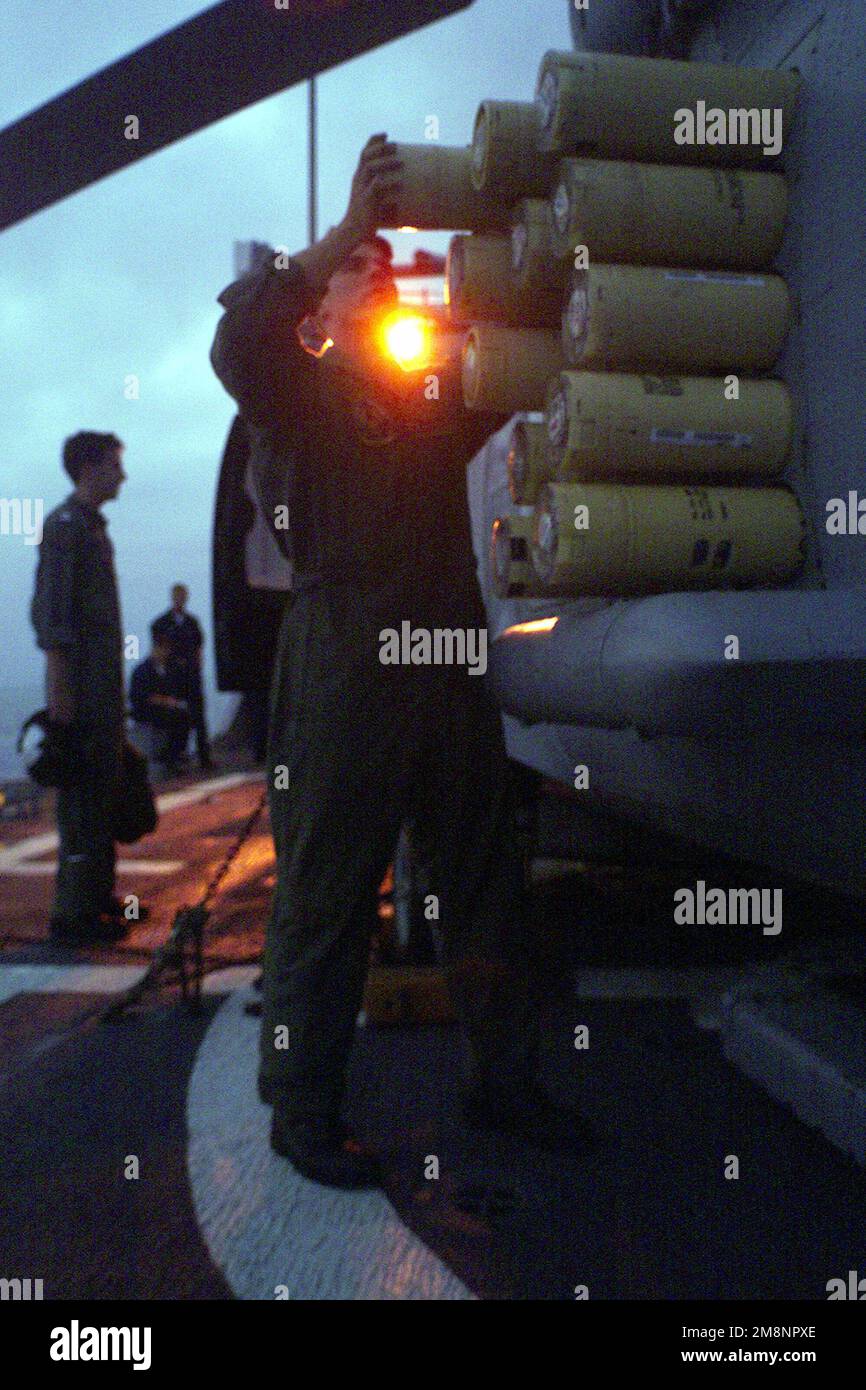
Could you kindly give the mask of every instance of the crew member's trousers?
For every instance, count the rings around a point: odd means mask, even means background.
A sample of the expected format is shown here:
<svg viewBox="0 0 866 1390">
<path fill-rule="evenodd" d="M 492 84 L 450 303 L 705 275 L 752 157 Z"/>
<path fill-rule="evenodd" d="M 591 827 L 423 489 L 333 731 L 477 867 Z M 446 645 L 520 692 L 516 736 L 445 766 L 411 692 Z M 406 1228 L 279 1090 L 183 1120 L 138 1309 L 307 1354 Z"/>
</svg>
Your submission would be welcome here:
<svg viewBox="0 0 866 1390">
<path fill-rule="evenodd" d="M 114 892 L 115 864 L 115 845 L 113 837 L 113 819 L 120 771 L 121 725 L 118 715 L 116 737 L 85 736 L 79 779 L 74 785 L 57 791 L 56 813 L 59 836 L 58 866 L 53 916 L 86 923 L 109 906 Z"/>
<path fill-rule="evenodd" d="M 343 587 L 301 592 L 290 605 L 281 629 L 272 700 L 269 763 L 271 815 L 277 855 L 277 885 L 265 951 L 261 1075 L 295 1116 L 338 1117 L 368 963 L 374 917 L 371 907 L 405 820 L 435 843 L 440 874 L 439 922 L 451 992 L 469 1036 L 477 1084 L 519 1090 L 533 1079 L 537 1064 L 537 1014 L 524 918 L 522 868 L 514 837 L 512 797 L 500 720 L 482 677 L 462 665 L 384 665 L 379 661 L 381 619 L 357 593 Z"/>
<path fill-rule="evenodd" d="M 200 765 L 206 766 L 210 763 L 211 757 L 206 719 L 205 702 L 200 673 L 197 670 L 191 673 L 188 694 L 188 703 L 190 723 L 195 728 L 196 742 L 196 755 Z"/>
</svg>

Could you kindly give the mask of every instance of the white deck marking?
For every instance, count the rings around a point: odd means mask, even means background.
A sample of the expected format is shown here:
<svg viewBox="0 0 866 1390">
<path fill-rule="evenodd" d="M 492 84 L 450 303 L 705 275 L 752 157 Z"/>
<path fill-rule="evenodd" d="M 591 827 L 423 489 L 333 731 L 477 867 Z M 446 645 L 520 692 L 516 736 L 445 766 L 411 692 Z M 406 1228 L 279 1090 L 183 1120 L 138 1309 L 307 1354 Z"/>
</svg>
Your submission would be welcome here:
<svg viewBox="0 0 866 1390">
<path fill-rule="evenodd" d="M 115 870 L 116 874 L 131 874 L 170 875 L 184 867 L 185 861 L 137 859 L 121 859 L 116 861 Z M 0 850 L 0 872 L 13 876 L 30 877 L 51 876 L 57 871 L 57 864 L 55 860 L 42 860 L 31 862 L 25 859 L 17 863 L 13 860 L 8 862 L 3 859 L 4 852 Z"/>
<path fill-rule="evenodd" d="M 53 876 L 57 868 L 56 860 L 38 858 L 57 849 L 59 841 L 56 831 L 28 837 L 12 845 L 0 849 L 0 874 L 25 877 Z M 157 797 L 157 808 L 161 814 L 205 800 L 214 795 L 252 781 L 262 781 L 260 774 L 236 773 L 212 779 L 181 791 L 163 794 Z M 116 873 L 123 874 L 170 875 L 184 867 L 185 861 L 164 859 L 122 858 L 116 862 Z"/>
<path fill-rule="evenodd" d="M 204 800 L 213 795 L 251 782 L 259 782 L 264 785 L 261 773 L 234 773 L 225 775 L 199 783 L 187 789 L 160 795 L 157 799 L 157 806 L 160 812 L 166 812 Z"/>
<path fill-rule="evenodd" d="M 21 993 L 75 993 L 108 994 L 119 993 L 133 986 L 143 974 L 146 967 L 142 965 L 121 965 L 97 966 L 86 964 L 67 965 L 0 965 L 0 1004 Z"/>
<path fill-rule="evenodd" d="M 289 1163 L 272 1154 L 267 1137 L 271 1111 L 258 1101 L 255 1088 L 259 1023 L 242 1012 L 249 993 L 237 990 L 219 1008 L 199 1048 L 187 1096 L 188 1165 L 195 1212 L 209 1252 L 239 1299 L 275 1300 L 277 1287 L 286 1289 L 291 1300 L 465 1300 L 474 1297 L 453 1272 L 401 1221 L 383 1193 L 378 1191 L 346 1192 L 321 1187 L 298 1176 Z"/>
<path fill-rule="evenodd" d="M 122 992 L 132 987 L 143 976 L 147 965 L 124 965 L 58 964 L 54 965 L 0 965 L 0 1005 L 20 993 L 71 993 L 110 994 Z M 229 993 L 234 990 L 249 987 L 259 972 L 257 967 L 240 966 L 226 968 L 207 975 L 202 982 L 202 992 L 206 995 Z"/>
<path fill-rule="evenodd" d="M 230 966 L 206 975 L 202 983 L 202 992 L 206 995 L 226 994 L 240 988 L 248 988 L 261 972 L 259 966 Z"/>
</svg>

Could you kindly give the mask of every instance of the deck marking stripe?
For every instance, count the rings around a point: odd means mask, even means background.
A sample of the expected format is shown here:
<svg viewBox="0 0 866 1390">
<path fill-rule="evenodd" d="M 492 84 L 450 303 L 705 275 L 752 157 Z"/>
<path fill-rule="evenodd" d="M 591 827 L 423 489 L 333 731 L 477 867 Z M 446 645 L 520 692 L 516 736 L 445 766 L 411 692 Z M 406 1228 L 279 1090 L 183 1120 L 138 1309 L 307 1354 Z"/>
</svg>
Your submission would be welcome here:
<svg viewBox="0 0 866 1390">
<path fill-rule="evenodd" d="M 160 812 L 166 812 L 204 800 L 217 793 L 232 789 L 253 782 L 264 784 L 261 773 L 232 773 L 200 783 L 190 788 L 160 795 L 157 799 L 157 805 Z"/>
<path fill-rule="evenodd" d="M 259 1024 L 244 1014 L 247 991 L 234 991 L 217 1011 L 199 1048 L 187 1095 L 188 1167 L 194 1207 L 204 1242 L 238 1298 L 275 1301 L 278 1286 L 287 1291 L 290 1300 L 466 1300 L 475 1297 L 456 1276 L 400 1219 L 382 1191 L 344 1192 L 321 1187 L 298 1176 L 288 1162 L 271 1153 L 268 1140 L 270 1111 L 258 1101 L 255 1088 Z"/>
<path fill-rule="evenodd" d="M 146 966 L 73 964 L 69 965 L 0 965 L 0 1004 L 22 993 L 37 993 L 41 994 L 62 993 L 113 994 L 131 988 L 144 973 Z"/>
<path fill-rule="evenodd" d="M 170 875 L 185 867 L 185 861 L 171 860 L 133 859 L 121 859 L 116 862 L 114 871 L 118 874 L 131 874 Z M 17 863 L 7 863 L 0 860 L 0 872 L 19 877 L 40 877 L 53 875 L 57 869 L 57 860 L 40 860 L 31 862 L 25 859 Z"/>
<path fill-rule="evenodd" d="M 34 964 L 0 965 L 0 1004 L 22 993 L 52 994 L 57 993 L 112 994 L 127 990 L 137 983 L 148 967 L 144 965 L 96 965 L 82 963 L 67 965 L 50 965 Z M 206 995 L 215 995 L 248 988 L 259 973 L 258 967 L 238 966 L 225 968 L 207 975 L 202 982 L 202 992 Z"/>
<path fill-rule="evenodd" d="M 59 840 L 56 832 L 49 832 L 27 838 L 0 850 L 0 872 L 15 876 L 35 877 L 52 875 L 58 866 L 54 860 L 38 860 L 38 856 L 57 850 Z M 162 794 L 156 800 L 158 809 L 161 814 L 205 800 L 218 793 L 254 781 L 261 781 L 261 774 L 235 773 L 212 779 L 182 791 Z M 184 867 L 185 861 L 163 859 L 127 858 L 117 861 L 115 872 L 125 874 L 169 875 Z"/>
</svg>

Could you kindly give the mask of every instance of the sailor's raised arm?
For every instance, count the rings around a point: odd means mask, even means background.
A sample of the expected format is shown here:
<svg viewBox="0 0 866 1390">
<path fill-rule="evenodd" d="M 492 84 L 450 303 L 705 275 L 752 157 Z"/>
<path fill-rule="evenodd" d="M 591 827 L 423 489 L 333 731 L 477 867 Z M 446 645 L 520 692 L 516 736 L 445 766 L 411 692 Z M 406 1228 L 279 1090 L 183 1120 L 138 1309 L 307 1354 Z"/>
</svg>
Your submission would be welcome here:
<svg viewBox="0 0 866 1390">
<path fill-rule="evenodd" d="M 365 146 L 353 179 L 348 209 L 342 221 L 312 246 L 292 256 L 273 250 L 260 265 L 224 290 L 218 298 L 225 309 L 210 354 L 214 370 L 250 425 L 266 428 L 273 424 L 297 376 L 310 363 L 297 331 L 302 320 L 316 312 L 332 274 L 378 225 L 383 205 L 399 181 L 400 162 L 395 156 L 396 146 L 387 142 L 385 134 L 376 134 Z"/>
</svg>

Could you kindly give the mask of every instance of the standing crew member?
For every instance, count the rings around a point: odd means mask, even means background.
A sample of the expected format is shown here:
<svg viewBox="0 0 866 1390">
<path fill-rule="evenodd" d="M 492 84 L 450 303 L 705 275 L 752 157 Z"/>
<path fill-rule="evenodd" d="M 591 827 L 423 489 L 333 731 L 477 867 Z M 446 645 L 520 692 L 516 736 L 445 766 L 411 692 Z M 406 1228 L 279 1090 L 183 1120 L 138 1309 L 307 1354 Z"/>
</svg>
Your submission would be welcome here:
<svg viewBox="0 0 866 1390">
<path fill-rule="evenodd" d="M 348 1135 L 340 1120 L 347 1066 L 367 968 L 373 917 L 370 905 L 407 818 L 435 841 L 442 872 L 440 923 L 451 987 L 471 1040 L 476 1081 L 467 1106 L 473 1120 L 556 1144 L 576 1138 L 571 1123 L 536 1086 L 536 1012 L 530 993 L 520 863 L 515 849 L 507 765 L 500 720 L 481 676 L 464 665 L 383 664 L 380 655 L 387 630 L 486 629 L 467 516 L 465 467 L 490 430 L 490 423 L 463 413 L 428 374 L 404 372 L 374 348 L 375 329 L 396 301 L 388 243 L 375 235 L 383 204 L 400 178 L 395 149 L 381 134 L 368 141 L 353 180 L 349 209 L 340 225 L 296 257 L 274 256 L 222 293 L 225 310 L 211 354 L 215 371 L 237 401 L 251 433 L 253 474 L 268 519 L 287 507 L 295 569 L 294 600 L 283 621 L 275 667 L 269 757 L 278 878 L 265 952 L 259 1091 L 274 1104 L 271 1144 L 308 1177 L 336 1186 L 370 1186 L 381 1179 L 376 1157 Z"/>
<path fill-rule="evenodd" d="M 116 497 L 126 476 L 122 464 L 122 442 L 113 434 L 87 431 L 68 438 L 63 447 L 63 466 L 76 486 L 71 495 L 45 518 L 31 616 L 39 647 L 46 652 L 48 714 L 55 722 L 71 727 L 77 750 L 78 776 L 74 784 L 57 791 L 57 817 L 60 843 L 54 907 L 50 927 L 52 938 L 64 941 L 116 940 L 129 930 L 114 890 L 115 854 L 113 820 L 121 769 L 125 709 L 121 625 L 112 547 L 100 506 Z"/>
<path fill-rule="evenodd" d="M 172 606 L 152 623 L 152 634 L 169 644 L 172 657 L 185 672 L 190 720 L 195 727 L 197 756 L 201 770 L 210 770 L 212 765 L 206 721 L 202 677 L 203 634 L 198 619 L 185 611 L 190 594 L 185 585 L 177 583 L 170 590 Z"/>
</svg>

